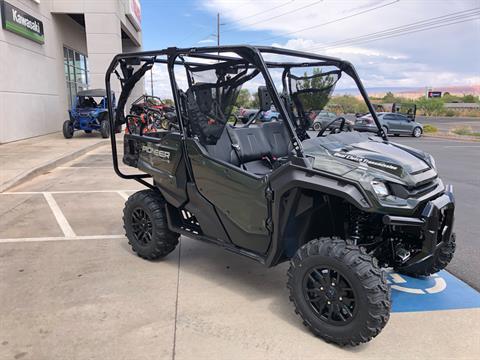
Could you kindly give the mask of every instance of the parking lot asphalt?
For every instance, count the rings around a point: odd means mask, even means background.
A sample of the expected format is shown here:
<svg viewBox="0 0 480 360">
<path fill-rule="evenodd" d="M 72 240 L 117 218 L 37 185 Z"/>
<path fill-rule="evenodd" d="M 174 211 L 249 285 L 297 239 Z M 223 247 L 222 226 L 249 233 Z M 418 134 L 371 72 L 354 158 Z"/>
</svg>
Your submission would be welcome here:
<svg viewBox="0 0 480 360">
<path fill-rule="evenodd" d="M 415 120 L 423 124 L 428 124 L 436 126 L 438 130 L 443 132 L 447 132 L 455 128 L 464 127 L 469 127 L 473 131 L 480 132 L 480 118 L 470 117 L 433 117 L 417 116 Z"/>
<path fill-rule="evenodd" d="M 248 259 L 226 252 L 219 248 L 183 237 L 177 249 L 163 260 L 151 262 L 140 259 L 131 251 L 123 234 L 121 215 L 124 201 L 132 193 L 142 188 L 138 183 L 117 178 L 111 167 L 110 149 L 106 146 L 0 195 L 0 359 L 212 359 L 285 359 L 298 358 L 401 359 L 478 358 L 480 354 L 480 309 L 460 307 L 462 294 L 453 294 L 454 310 L 412 312 L 398 308 L 381 334 L 371 342 L 355 348 L 343 349 L 315 338 L 304 327 L 289 302 L 285 286 L 287 263 L 268 269 Z M 474 160 L 480 153 L 480 145 L 433 139 L 395 138 L 400 142 L 429 151 L 436 156 L 439 169 L 444 179 L 456 187 L 458 209 L 456 227 L 459 239 L 458 256 L 448 269 L 475 286 L 478 267 L 478 245 L 474 239 L 479 233 L 479 222 L 475 220 L 478 198 L 479 173 Z M 442 275 L 427 292 L 441 292 L 452 280 Z M 391 277 L 398 290 L 405 286 L 403 278 Z M 400 305 L 398 293 L 394 297 L 394 304 Z"/>
<path fill-rule="evenodd" d="M 455 257 L 447 269 L 452 273 L 480 291 L 480 276 L 478 276 L 480 267 L 480 187 L 480 143 L 427 138 L 416 139 L 408 137 L 398 137 L 391 140 L 426 151 L 432 154 L 435 158 L 439 173 L 445 184 L 453 184 L 456 199 L 455 228 L 457 235 L 457 247 Z"/>
</svg>

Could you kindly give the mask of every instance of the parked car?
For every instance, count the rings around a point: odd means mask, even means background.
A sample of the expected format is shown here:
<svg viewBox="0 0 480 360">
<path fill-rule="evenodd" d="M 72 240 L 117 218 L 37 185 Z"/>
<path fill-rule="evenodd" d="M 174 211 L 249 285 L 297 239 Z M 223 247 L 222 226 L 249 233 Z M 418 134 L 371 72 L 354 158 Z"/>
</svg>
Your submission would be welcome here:
<svg viewBox="0 0 480 360">
<path fill-rule="evenodd" d="M 385 132 L 396 136 L 403 135 L 408 135 L 419 138 L 423 133 L 423 125 L 410 119 L 406 116 L 401 114 L 388 112 L 384 112 L 380 113 L 376 113 Z M 354 130 L 359 131 L 365 131 L 376 132 L 378 131 L 372 116 L 370 114 L 356 119 L 354 126 Z"/>
<path fill-rule="evenodd" d="M 259 110 L 257 109 L 252 109 L 240 108 L 238 113 L 238 117 L 244 124 L 248 122 L 250 120 L 257 114 Z"/>
<path fill-rule="evenodd" d="M 78 92 L 72 107 L 69 111 L 69 120 L 66 120 L 63 124 L 63 136 L 68 139 L 73 137 L 74 132 L 77 130 L 82 130 L 86 133 L 90 133 L 93 131 L 99 131 L 104 139 L 110 135 L 110 129 L 108 119 L 108 113 L 106 93 L 105 89 L 93 89 Z M 113 95 L 113 108 L 115 108 L 115 98 Z"/>
<path fill-rule="evenodd" d="M 261 113 L 259 117 L 260 121 L 263 122 L 277 121 L 280 117 L 280 113 L 274 110 L 267 110 L 269 111 L 261 112 Z"/>
<path fill-rule="evenodd" d="M 328 126 L 328 130 L 334 130 L 340 128 L 341 119 L 334 113 L 322 110 L 318 113 L 313 122 L 312 128 L 316 131 L 319 131 Z M 345 124 L 346 128 L 351 129 L 353 128 L 354 122 L 346 118 Z"/>
</svg>

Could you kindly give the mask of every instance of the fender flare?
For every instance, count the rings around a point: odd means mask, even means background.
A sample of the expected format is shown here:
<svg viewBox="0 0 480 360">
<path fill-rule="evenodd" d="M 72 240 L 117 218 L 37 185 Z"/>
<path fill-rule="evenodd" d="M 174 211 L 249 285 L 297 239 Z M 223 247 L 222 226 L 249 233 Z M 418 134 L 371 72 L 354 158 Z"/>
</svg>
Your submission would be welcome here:
<svg viewBox="0 0 480 360">
<path fill-rule="evenodd" d="M 327 195 L 331 195 L 342 199 L 361 210 L 367 211 L 373 207 L 371 202 L 364 190 L 357 183 L 329 174 L 325 174 L 320 172 L 294 166 L 287 166 L 284 171 L 281 171 L 270 179 L 270 188 L 274 194 L 271 206 L 271 211 L 272 221 L 274 225 L 270 245 L 267 253 L 266 264 L 269 266 L 275 266 L 280 260 L 284 250 L 283 237 L 285 229 L 283 227 L 285 223 L 281 211 L 281 204 L 283 197 L 288 191 L 295 190 L 312 190 Z"/>
</svg>

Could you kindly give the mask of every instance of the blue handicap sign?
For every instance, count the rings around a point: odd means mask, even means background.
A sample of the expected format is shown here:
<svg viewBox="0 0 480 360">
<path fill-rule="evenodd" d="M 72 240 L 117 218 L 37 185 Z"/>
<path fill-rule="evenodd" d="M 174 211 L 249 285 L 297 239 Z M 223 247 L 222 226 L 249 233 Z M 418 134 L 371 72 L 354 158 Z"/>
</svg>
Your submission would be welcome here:
<svg viewBox="0 0 480 360">
<path fill-rule="evenodd" d="M 442 271 L 427 278 L 419 279 L 410 277 L 392 272 L 388 274 L 388 281 L 392 290 L 392 312 L 409 312 L 458 309 L 475 308 L 480 307 L 480 293 L 446 271 Z"/>
</svg>

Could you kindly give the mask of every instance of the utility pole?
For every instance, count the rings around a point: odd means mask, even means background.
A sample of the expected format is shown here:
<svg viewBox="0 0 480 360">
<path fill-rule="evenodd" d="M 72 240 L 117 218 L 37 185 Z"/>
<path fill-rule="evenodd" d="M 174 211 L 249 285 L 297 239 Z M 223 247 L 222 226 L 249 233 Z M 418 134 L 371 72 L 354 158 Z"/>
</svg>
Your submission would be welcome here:
<svg viewBox="0 0 480 360">
<path fill-rule="evenodd" d="M 221 26 L 220 21 L 220 13 L 217 13 L 217 46 L 220 46 L 220 24 Z"/>
<path fill-rule="evenodd" d="M 153 80 L 153 66 L 151 70 L 150 70 L 151 86 L 151 95 L 154 96 Z"/>
</svg>

